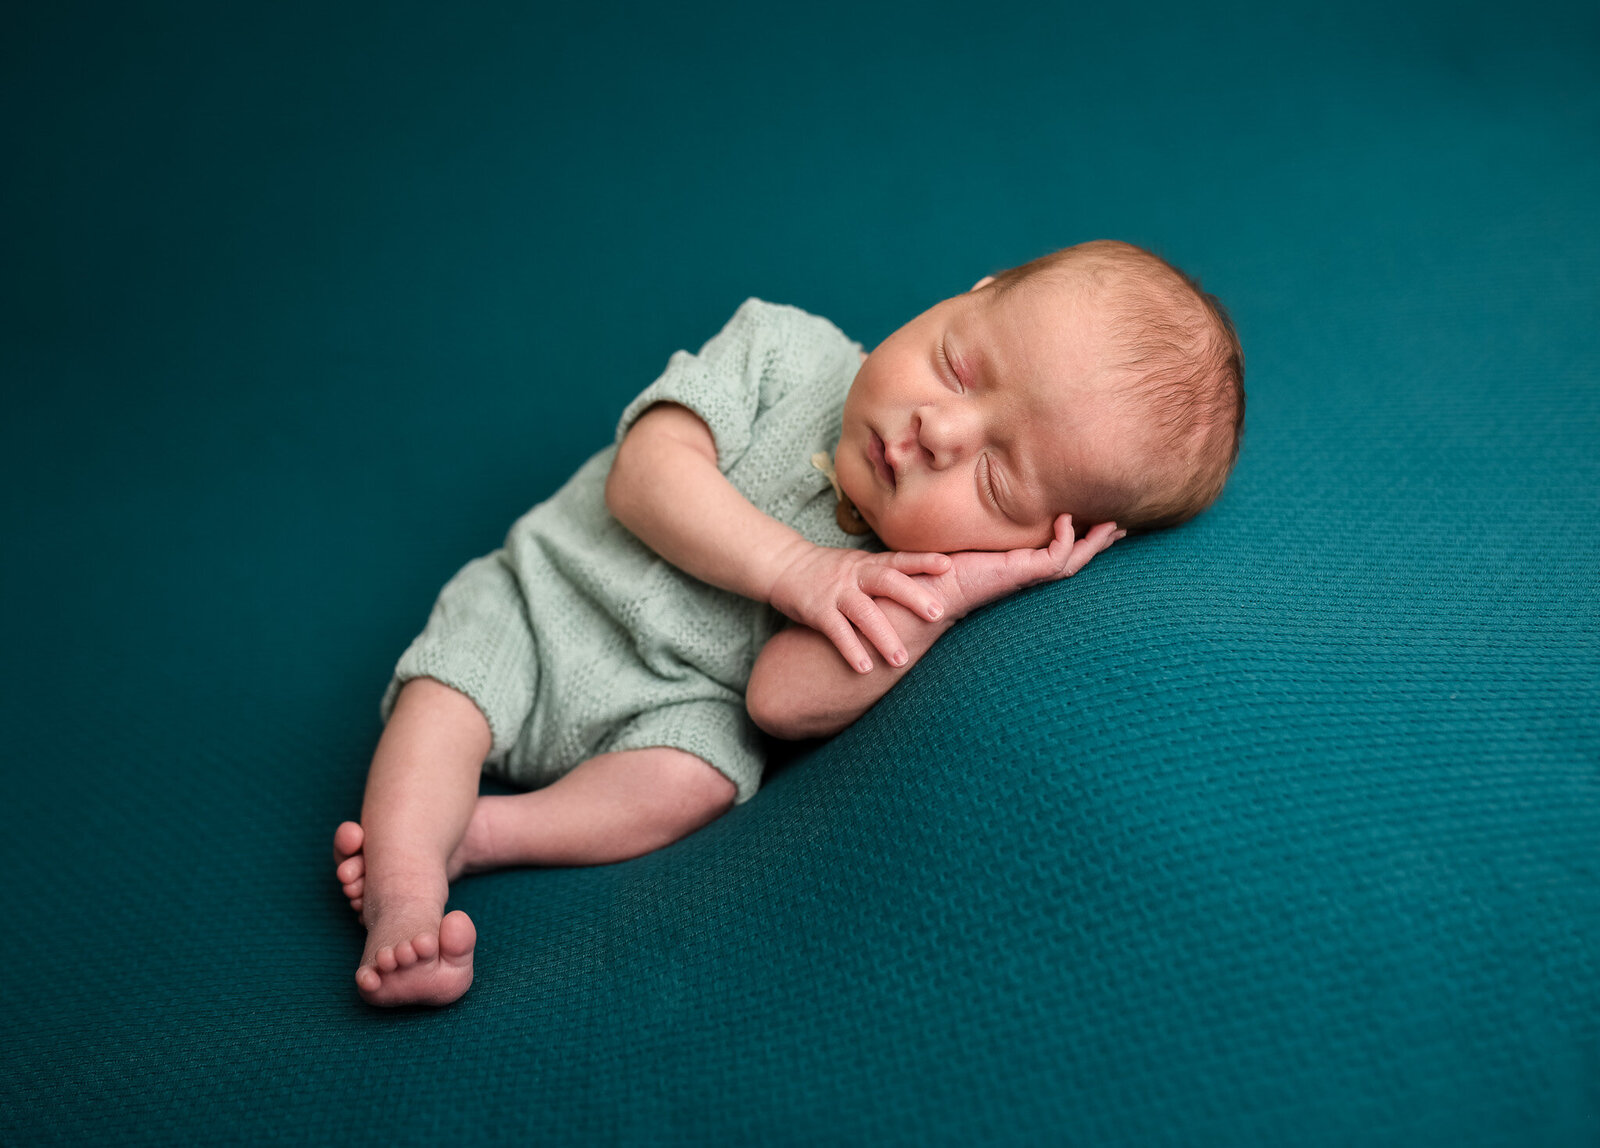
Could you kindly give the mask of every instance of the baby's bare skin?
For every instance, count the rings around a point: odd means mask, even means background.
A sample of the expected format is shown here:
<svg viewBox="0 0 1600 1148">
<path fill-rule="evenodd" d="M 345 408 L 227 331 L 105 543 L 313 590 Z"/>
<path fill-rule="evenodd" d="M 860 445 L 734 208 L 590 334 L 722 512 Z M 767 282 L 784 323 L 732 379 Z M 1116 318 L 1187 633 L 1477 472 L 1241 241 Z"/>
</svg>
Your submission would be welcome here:
<svg viewBox="0 0 1600 1148">
<path fill-rule="evenodd" d="M 356 975 L 357 986 L 368 1003 L 383 1005 L 411 1003 L 442 1005 L 459 998 L 472 983 L 476 928 L 464 912 L 443 913 L 444 900 L 437 896 L 436 883 L 426 877 L 409 886 L 395 881 L 385 893 L 380 893 L 370 915 L 366 910 L 364 832 L 357 822 L 344 822 L 337 829 L 334 840 L 336 874 L 353 909 L 369 927 L 367 945 Z M 458 847 L 447 865 L 447 885 L 465 872 L 465 851 Z"/>
<path fill-rule="evenodd" d="M 370 770 L 360 825 L 346 824 L 335 833 L 336 869 L 347 886 L 359 885 L 360 916 L 369 933 L 356 978 L 359 992 L 371 1004 L 448 1003 L 463 994 L 471 983 L 476 930 L 465 914 L 452 913 L 446 926 L 444 909 L 449 891 L 448 861 L 463 841 L 474 809 L 479 771 L 493 740 L 486 722 L 471 700 L 436 682 L 426 680 L 406 687 L 382 736 Z"/>
<path fill-rule="evenodd" d="M 903 640 L 909 659 L 871 668 L 867 674 L 852 672 L 839 658 L 837 645 L 814 630 L 796 625 L 781 631 L 764 646 L 753 668 L 746 692 L 747 711 L 759 727 L 780 739 L 832 737 L 862 716 L 955 622 L 977 608 L 1032 585 L 1073 576 L 1096 555 L 1127 534 L 1112 523 L 1098 524 L 1080 539 L 1075 536 L 1071 516 L 1060 515 L 1054 525 L 1054 536 L 1047 547 L 999 552 L 973 551 L 950 554 L 951 564 L 942 574 L 918 575 L 915 580 L 935 596 L 941 608 L 937 618 L 922 617 L 893 600 L 878 603 L 889 625 Z"/>
<path fill-rule="evenodd" d="M 369 934 L 355 978 L 362 997 L 373 1005 L 449 1004 L 471 985 L 477 929 L 464 911 L 444 912 L 451 883 L 465 875 L 507 867 L 593 865 L 620 861 L 664 847 L 721 815 L 734 801 L 734 784 L 702 760 L 676 749 L 656 748 L 601 755 L 586 762 L 546 788 L 507 796 L 478 796 L 478 777 L 493 739 L 480 711 L 466 696 L 432 679 L 419 678 L 405 684 L 375 755 L 360 822 L 341 823 L 334 836 L 335 875 Z"/>
</svg>

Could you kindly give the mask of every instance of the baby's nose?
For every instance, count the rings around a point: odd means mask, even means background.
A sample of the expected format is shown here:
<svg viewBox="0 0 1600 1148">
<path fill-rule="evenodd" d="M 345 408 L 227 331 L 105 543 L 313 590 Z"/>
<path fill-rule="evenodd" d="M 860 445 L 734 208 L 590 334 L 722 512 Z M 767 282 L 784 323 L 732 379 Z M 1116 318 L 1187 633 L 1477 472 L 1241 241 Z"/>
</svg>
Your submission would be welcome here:
<svg viewBox="0 0 1600 1148">
<path fill-rule="evenodd" d="M 935 469 L 943 469 L 957 464 L 972 453 L 978 429 L 976 419 L 966 412 L 938 407 L 928 407 L 919 412 L 918 443 L 927 454 L 929 465 Z"/>
</svg>

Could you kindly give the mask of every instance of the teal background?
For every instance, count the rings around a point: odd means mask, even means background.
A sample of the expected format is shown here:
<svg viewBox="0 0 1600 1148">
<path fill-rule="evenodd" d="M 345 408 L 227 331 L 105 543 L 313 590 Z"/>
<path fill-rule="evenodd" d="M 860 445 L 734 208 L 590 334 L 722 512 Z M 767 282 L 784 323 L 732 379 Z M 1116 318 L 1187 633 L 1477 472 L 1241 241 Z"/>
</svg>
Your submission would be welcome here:
<svg viewBox="0 0 1600 1148">
<path fill-rule="evenodd" d="M 1600 16 L 1593 4 L 1055 5 L 940 3 L 674 6 L 48 4 L 10 14 L 0 44 L 0 522 L 0 738 L 7 937 L 0 994 L 0 1139 L 7 1143 L 433 1139 L 551 1143 L 1587 1144 L 1600 1142 L 1600 529 Z M 813 309 L 867 344 L 990 271 L 1100 235 L 1146 244 L 1199 277 L 1232 308 L 1249 358 L 1245 453 L 1220 505 L 1180 531 L 1124 541 L 1070 583 L 1029 592 L 966 621 L 857 727 L 777 769 L 759 798 L 670 850 L 606 869 L 493 874 L 458 887 L 482 934 L 476 986 L 448 1011 L 387 1013 L 362 1007 L 350 980 L 362 939 L 330 876 L 331 829 L 357 810 L 386 674 L 446 578 L 607 440 L 618 412 L 679 347 L 698 347 L 749 294 Z"/>
</svg>

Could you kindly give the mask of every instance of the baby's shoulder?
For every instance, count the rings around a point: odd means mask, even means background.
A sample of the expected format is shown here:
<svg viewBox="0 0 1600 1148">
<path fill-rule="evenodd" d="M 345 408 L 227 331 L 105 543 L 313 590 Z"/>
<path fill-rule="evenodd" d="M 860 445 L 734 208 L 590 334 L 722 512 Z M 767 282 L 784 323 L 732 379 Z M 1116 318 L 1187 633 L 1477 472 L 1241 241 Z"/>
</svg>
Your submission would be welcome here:
<svg viewBox="0 0 1600 1148">
<path fill-rule="evenodd" d="M 801 342 L 808 342 L 823 346 L 843 344 L 854 346 L 854 342 L 830 320 L 793 305 L 766 301 L 752 295 L 742 303 L 730 322 L 754 329 L 764 329 Z"/>
</svg>

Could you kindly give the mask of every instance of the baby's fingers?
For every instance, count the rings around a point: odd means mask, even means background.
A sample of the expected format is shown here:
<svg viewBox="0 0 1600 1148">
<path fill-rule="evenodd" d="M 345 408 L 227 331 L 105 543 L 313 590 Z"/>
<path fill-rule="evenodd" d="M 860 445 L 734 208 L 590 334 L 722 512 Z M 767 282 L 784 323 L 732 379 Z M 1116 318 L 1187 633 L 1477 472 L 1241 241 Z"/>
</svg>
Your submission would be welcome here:
<svg viewBox="0 0 1600 1148">
<path fill-rule="evenodd" d="M 1055 552 L 1058 545 L 1066 544 L 1067 548 L 1063 568 L 1063 576 L 1070 577 L 1083 568 L 1094 556 L 1107 548 L 1114 542 L 1125 535 L 1126 531 L 1119 530 L 1114 522 L 1103 522 L 1091 529 L 1084 537 L 1073 542 L 1069 520 L 1064 538 L 1058 522 L 1057 542 L 1052 544 L 1051 551 Z"/>
<path fill-rule="evenodd" d="M 924 584 L 914 580 L 906 574 L 896 570 L 880 569 L 861 578 L 861 588 L 871 596 L 891 599 L 927 620 L 937 620 L 944 612 L 943 600 Z"/>
<path fill-rule="evenodd" d="M 886 556 L 891 568 L 905 574 L 942 574 L 949 570 L 952 564 L 951 558 L 947 554 L 934 552 L 894 552 Z"/>
<path fill-rule="evenodd" d="M 872 662 L 860 641 L 855 629 L 844 615 L 835 613 L 830 621 L 820 624 L 817 628 L 837 649 L 848 665 L 857 672 L 864 674 L 872 670 Z"/>
<path fill-rule="evenodd" d="M 861 600 L 846 607 L 846 614 L 854 625 L 883 656 L 890 665 L 897 667 L 905 665 L 909 658 L 903 644 L 879 606 L 869 597 L 863 596 Z M 868 661 L 862 672 L 870 671 L 871 665 Z M 862 663 L 854 663 L 860 670 Z"/>
</svg>

